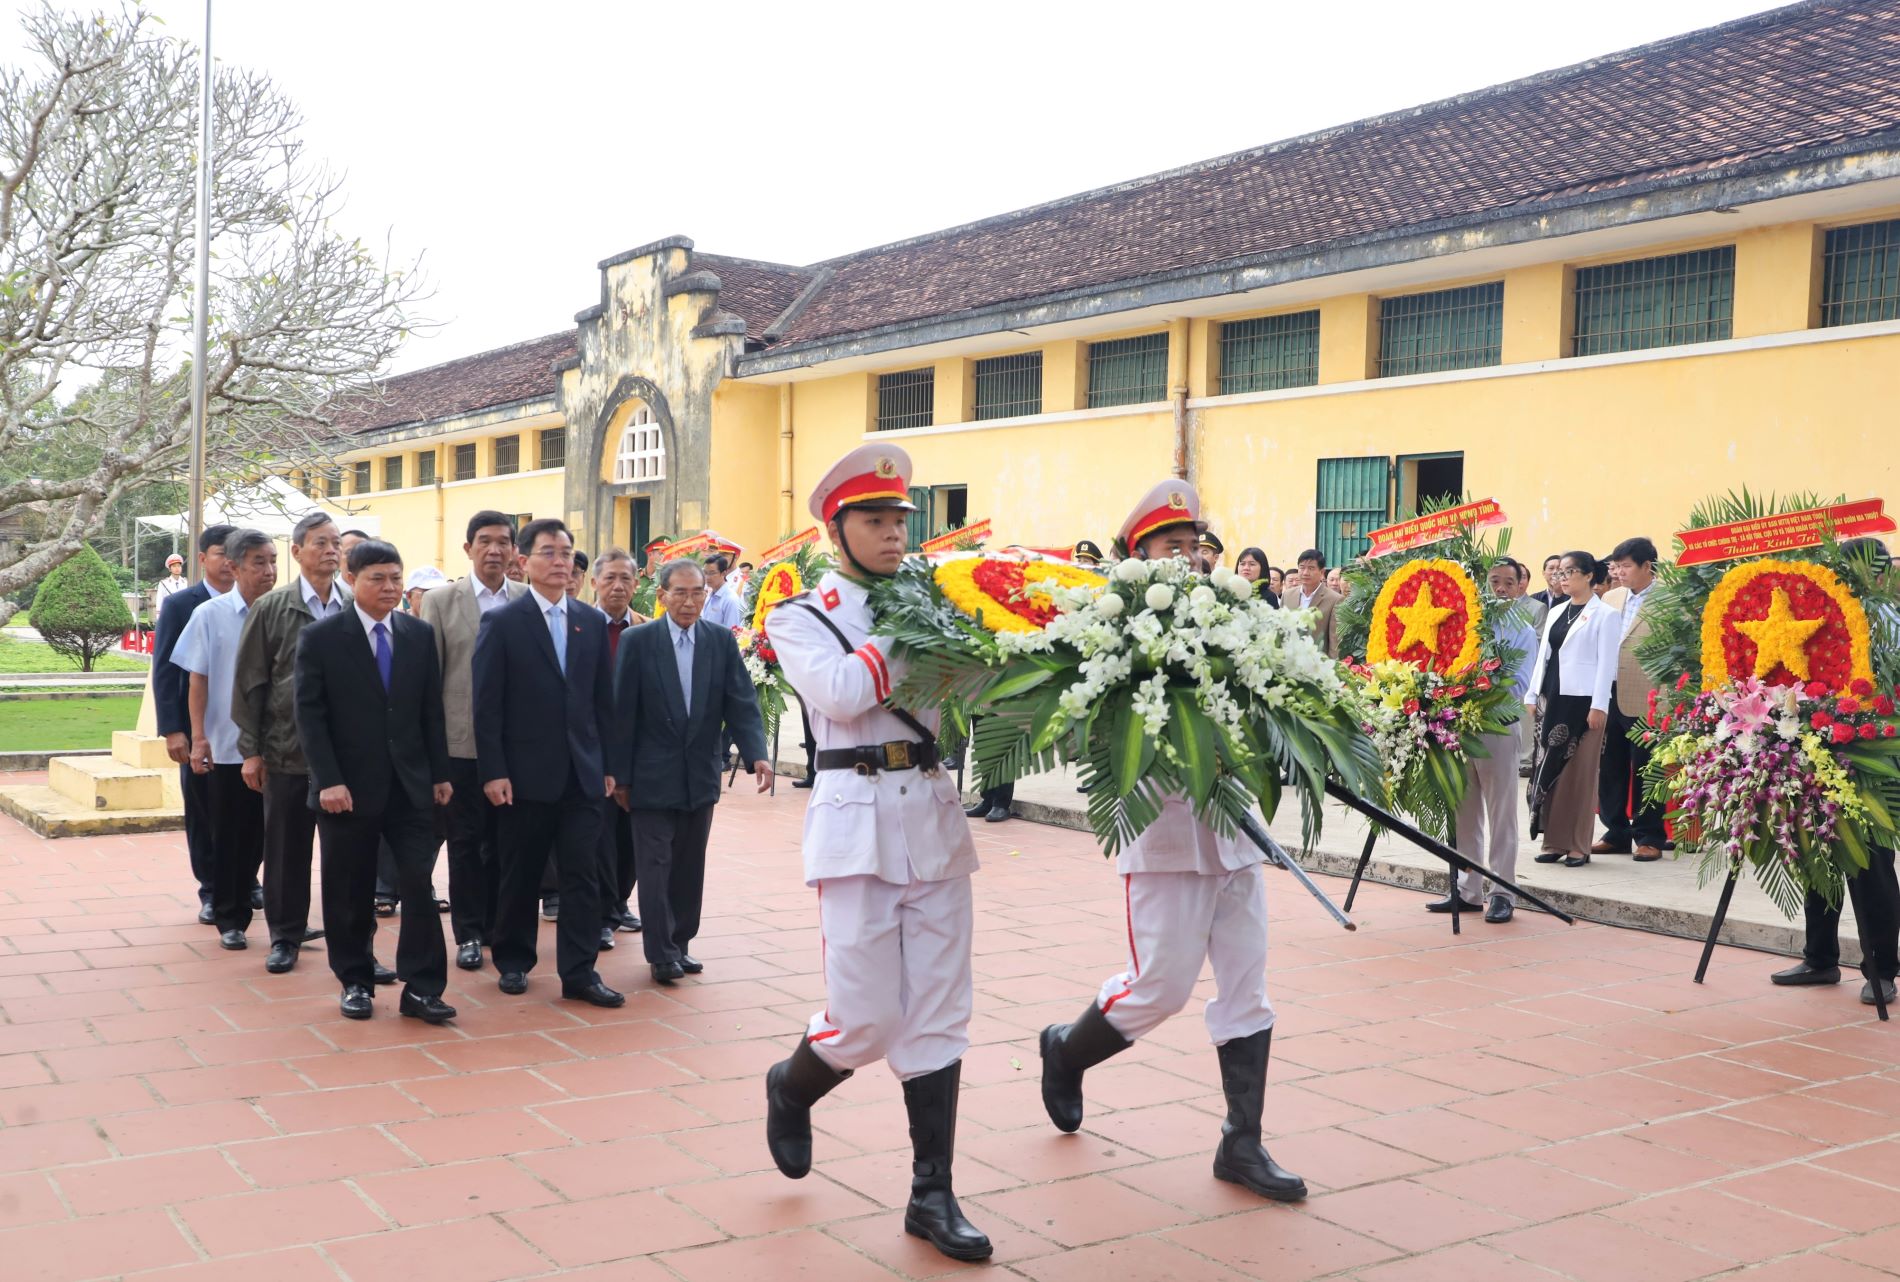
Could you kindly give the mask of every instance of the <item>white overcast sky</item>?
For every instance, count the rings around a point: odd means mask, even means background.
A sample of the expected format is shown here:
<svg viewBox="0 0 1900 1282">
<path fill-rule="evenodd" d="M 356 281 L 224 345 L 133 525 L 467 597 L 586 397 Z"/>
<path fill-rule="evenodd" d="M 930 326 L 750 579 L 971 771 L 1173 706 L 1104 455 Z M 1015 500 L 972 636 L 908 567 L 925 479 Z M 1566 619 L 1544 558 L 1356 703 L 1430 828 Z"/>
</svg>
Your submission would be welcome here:
<svg viewBox="0 0 1900 1282">
<path fill-rule="evenodd" d="M 405 346 L 395 368 L 412 369 L 560 329 L 598 297 L 597 260 L 661 236 L 687 234 L 703 250 L 800 264 L 1575 62 L 1775 6 L 1760 0 L 1612 0 L 1557 5 L 1501 0 L 1168 3 L 986 3 L 655 3 L 651 0 L 216 0 L 213 49 L 220 60 L 269 72 L 303 108 L 309 150 L 346 171 L 350 232 L 423 254 L 437 328 Z M 171 34 L 197 39 L 202 0 L 147 0 Z M 18 60 L 18 26 L 4 23 L 0 59 Z"/>
</svg>

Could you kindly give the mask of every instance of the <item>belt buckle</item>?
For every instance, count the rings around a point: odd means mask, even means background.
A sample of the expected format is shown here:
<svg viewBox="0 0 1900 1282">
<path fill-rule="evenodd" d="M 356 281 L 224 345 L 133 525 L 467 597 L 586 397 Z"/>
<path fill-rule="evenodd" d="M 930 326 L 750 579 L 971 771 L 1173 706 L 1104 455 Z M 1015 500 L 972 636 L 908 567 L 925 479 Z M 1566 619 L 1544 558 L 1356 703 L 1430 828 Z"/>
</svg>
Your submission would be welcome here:
<svg viewBox="0 0 1900 1282">
<path fill-rule="evenodd" d="M 881 745 L 885 769 L 899 770 L 911 768 L 913 764 L 911 751 L 912 745 L 907 741 L 889 741 Z"/>
</svg>

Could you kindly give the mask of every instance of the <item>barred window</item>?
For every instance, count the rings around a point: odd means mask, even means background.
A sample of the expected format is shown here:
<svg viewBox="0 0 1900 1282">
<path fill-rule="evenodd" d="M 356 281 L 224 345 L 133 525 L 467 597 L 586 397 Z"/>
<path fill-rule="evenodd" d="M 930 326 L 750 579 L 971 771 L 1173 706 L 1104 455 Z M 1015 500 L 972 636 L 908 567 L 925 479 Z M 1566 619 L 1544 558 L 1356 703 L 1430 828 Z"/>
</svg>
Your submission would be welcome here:
<svg viewBox="0 0 1900 1282">
<path fill-rule="evenodd" d="M 401 455 L 384 458 L 383 477 L 383 489 L 388 490 L 395 490 L 403 488 L 403 460 Z"/>
<path fill-rule="evenodd" d="M 370 460 L 360 460 L 353 463 L 352 472 L 352 492 L 357 494 L 368 493 L 372 487 L 372 466 Z"/>
<path fill-rule="evenodd" d="M 1316 385 L 1318 380 L 1319 312 L 1315 310 L 1291 314 L 1256 318 L 1222 324 L 1220 328 L 1219 369 L 1219 390 L 1222 395 Z"/>
<path fill-rule="evenodd" d="M 1486 284 L 1381 300 L 1379 376 L 1383 377 L 1493 366 L 1501 362 L 1503 282 Z"/>
<path fill-rule="evenodd" d="M 934 369 L 929 367 L 880 375 L 877 384 L 877 414 L 876 429 L 880 431 L 933 426 L 934 422 Z"/>
<path fill-rule="evenodd" d="M 493 465 L 492 474 L 498 476 L 516 474 L 519 470 L 520 439 L 518 434 L 496 438 L 493 443 Z"/>
<path fill-rule="evenodd" d="M 1900 218 L 1831 230 L 1825 236 L 1821 325 L 1832 326 L 1900 319 Z"/>
<path fill-rule="evenodd" d="M 343 490 L 343 476 L 339 469 L 332 468 L 325 472 L 323 480 L 323 488 L 325 496 L 331 498 L 341 497 Z"/>
<path fill-rule="evenodd" d="M 477 446 L 473 443 L 455 445 L 454 462 L 454 479 L 459 481 L 475 479 L 477 471 Z"/>
<path fill-rule="evenodd" d="M 665 448 L 660 426 L 654 422 L 650 408 L 642 406 L 634 411 L 621 436 L 616 452 L 614 478 L 616 482 L 637 482 L 665 479 Z"/>
<path fill-rule="evenodd" d="M 436 453 L 432 450 L 418 453 L 416 457 L 416 482 L 418 486 L 435 484 L 437 459 Z"/>
<path fill-rule="evenodd" d="M 1734 288 L 1734 247 L 1724 247 L 1579 269 L 1576 274 L 1575 355 L 1583 356 L 1727 339 L 1731 336 Z"/>
<path fill-rule="evenodd" d="M 974 374 L 975 393 L 974 420 L 984 420 L 1041 413 L 1043 360 L 1041 351 L 975 361 Z"/>
<path fill-rule="evenodd" d="M 1156 402 L 1167 398 L 1168 333 L 1160 332 L 1131 338 L 1090 343 L 1088 347 L 1088 373 L 1087 408 L 1095 408 Z"/>
<path fill-rule="evenodd" d="M 538 439 L 538 465 L 541 470 L 565 466 L 565 428 L 551 428 L 540 431 Z"/>
</svg>

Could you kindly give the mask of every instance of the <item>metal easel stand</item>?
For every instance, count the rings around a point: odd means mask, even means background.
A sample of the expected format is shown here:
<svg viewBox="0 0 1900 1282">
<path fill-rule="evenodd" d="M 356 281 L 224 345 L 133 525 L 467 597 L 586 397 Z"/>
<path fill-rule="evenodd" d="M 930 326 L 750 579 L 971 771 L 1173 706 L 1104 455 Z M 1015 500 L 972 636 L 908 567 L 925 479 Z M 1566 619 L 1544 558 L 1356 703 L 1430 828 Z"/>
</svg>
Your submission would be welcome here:
<svg viewBox="0 0 1900 1282">
<path fill-rule="evenodd" d="M 1327 795 L 1373 821 L 1376 825 L 1401 837 L 1447 864 L 1451 885 L 1453 934 L 1461 933 L 1456 874 L 1460 871 L 1472 871 L 1490 880 L 1493 885 L 1502 888 L 1568 924 L 1574 924 L 1573 918 L 1537 896 L 1487 870 L 1446 844 L 1427 835 L 1403 819 L 1362 799 L 1330 778 L 1325 785 Z M 1347 902 L 1349 906 L 1369 860 L 1376 837 L 1376 831 L 1368 836 Z"/>
<path fill-rule="evenodd" d="M 1717 903 L 1694 977 L 1695 984 L 1703 983 L 1729 909 L 1740 871 L 1738 867 L 1732 867 Z M 1874 972 L 1874 953 L 1866 932 L 1866 927 L 1857 914 L 1856 923 L 1862 956 L 1860 971 L 1873 991 L 1878 1020 L 1886 1023 L 1890 1018 L 1888 1004 L 1885 999 L 1885 981 Z"/>
</svg>

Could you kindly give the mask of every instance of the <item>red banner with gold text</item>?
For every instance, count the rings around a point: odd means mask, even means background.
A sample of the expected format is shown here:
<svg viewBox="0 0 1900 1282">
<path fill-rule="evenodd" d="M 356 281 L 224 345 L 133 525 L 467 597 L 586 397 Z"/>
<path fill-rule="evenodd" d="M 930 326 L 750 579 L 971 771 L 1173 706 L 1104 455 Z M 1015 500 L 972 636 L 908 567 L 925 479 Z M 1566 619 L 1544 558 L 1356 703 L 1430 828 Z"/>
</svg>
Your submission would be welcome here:
<svg viewBox="0 0 1900 1282">
<path fill-rule="evenodd" d="M 1507 521 L 1506 515 L 1496 501 L 1487 499 L 1437 511 L 1371 532 L 1367 556 L 1380 556 L 1416 548 L 1448 538 L 1462 528 L 1499 526 Z"/>
<path fill-rule="evenodd" d="M 1884 500 L 1869 499 L 1684 531 L 1676 535 L 1684 548 L 1676 564 L 1690 566 L 1821 545 L 1830 531 L 1836 539 L 1892 533 L 1897 529 L 1895 520 L 1884 513 Z"/>
<path fill-rule="evenodd" d="M 978 546 L 987 541 L 991 534 L 991 521 L 987 518 L 981 521 L 970 523 L 920 543 L 919 550 L 927 555 L 953 550 L 960 544 L 972 541 Z"/>
</svg>

